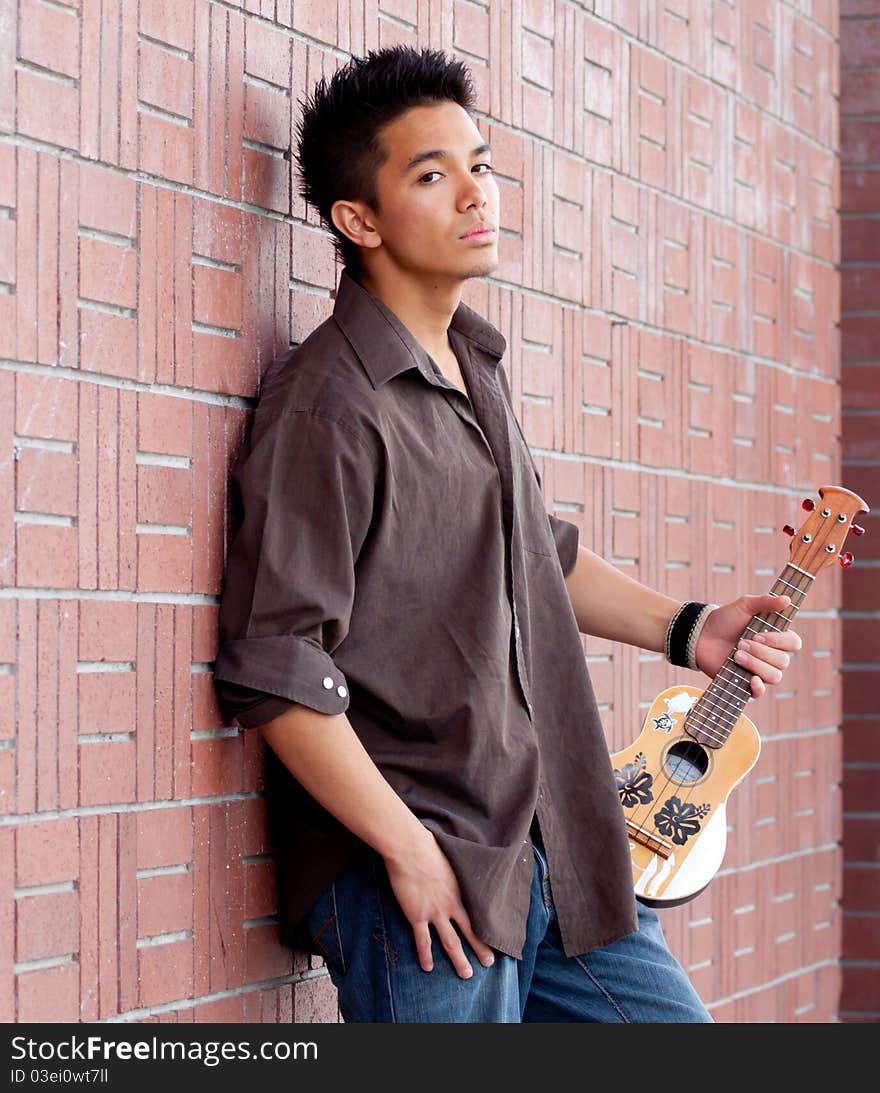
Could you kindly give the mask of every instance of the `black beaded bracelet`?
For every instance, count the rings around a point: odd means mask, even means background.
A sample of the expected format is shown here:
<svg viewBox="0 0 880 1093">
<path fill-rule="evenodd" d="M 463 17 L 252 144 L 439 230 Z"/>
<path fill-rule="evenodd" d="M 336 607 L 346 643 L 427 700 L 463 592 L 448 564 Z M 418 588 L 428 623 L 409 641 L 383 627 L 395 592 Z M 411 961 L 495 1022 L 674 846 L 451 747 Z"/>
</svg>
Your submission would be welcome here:
<svg viewBox="0 0 880 1093">
<path fill-rule="evenodd" d="M 687 667 L 693 667 L 689 653 L 689 645 L 691 634 L 704 609 L 714 605 L 693 601 L 686 601 L 673 615 L 667 627 L 664 652 L 668 662 L 676 666 Z"/>
</svg>

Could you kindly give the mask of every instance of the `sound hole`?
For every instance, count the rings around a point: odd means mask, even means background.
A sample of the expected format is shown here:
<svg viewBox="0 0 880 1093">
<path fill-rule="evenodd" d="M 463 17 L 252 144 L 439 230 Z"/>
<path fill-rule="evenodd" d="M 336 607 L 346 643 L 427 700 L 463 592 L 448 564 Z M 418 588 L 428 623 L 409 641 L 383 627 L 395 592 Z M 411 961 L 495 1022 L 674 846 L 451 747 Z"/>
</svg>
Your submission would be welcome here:
<svg viewBox="0 0 880 1093">
<path fill-rule="evenodd" d="M 702 778 L 708 768 L 708 758 L 703 748 L 694 741 L 680 741 L 670 747 L 666 755 L 664 765 L 670 777 L 681 783 L 695 782 Z"/>
</svg>

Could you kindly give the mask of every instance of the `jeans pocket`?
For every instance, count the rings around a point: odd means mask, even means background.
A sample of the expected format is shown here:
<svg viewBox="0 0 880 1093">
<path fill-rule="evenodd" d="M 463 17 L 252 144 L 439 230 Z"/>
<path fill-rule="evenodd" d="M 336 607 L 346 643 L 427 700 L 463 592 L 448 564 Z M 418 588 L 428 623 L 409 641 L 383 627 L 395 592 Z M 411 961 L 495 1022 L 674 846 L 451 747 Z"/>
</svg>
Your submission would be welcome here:
<svg viewBox="0 0 880 1093">
<path fill-rule="evenodd" d="M 345 974 L 346 969 L 341 939 L 334 883 L 322 894 L 309 911 L 307 918 L 308 930 L 316 950 L 323 958 L 334 983 Z"/>
</svg>

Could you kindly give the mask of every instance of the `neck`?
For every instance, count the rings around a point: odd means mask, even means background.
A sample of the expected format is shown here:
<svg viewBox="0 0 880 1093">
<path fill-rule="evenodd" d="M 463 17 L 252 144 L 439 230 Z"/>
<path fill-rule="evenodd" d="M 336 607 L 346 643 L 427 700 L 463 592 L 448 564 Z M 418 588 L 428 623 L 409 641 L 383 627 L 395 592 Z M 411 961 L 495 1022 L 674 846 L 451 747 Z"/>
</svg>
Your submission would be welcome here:
<svg viewBox="0 0 880 1093">
<path fill-rule="evenodd" d="M 384 303 L 400 320 L 416 340 L 436 362 L 449 355 L 448 329 L 454 314 L 460 303 L 463 282 L 459 279 L 446 279 L 433 274 L 420 276 L 402 272 L 394 267 L 380 270 L 363 270 L 360 277 L 361 286 Z"/>
</svg>

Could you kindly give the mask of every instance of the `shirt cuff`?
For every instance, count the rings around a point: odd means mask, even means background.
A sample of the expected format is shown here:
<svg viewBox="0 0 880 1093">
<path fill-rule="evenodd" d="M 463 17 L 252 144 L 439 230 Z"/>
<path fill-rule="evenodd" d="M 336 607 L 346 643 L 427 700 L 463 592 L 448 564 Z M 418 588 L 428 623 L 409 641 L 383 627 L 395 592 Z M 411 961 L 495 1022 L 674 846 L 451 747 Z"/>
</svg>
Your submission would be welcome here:
<svg viewBox="0 0 880 1093">
<path fill-rule="evenodd" d="M 319 712 L 331 715 L 342 713 L 349 707 L 349 694 L 347 681 L 332 659 L 316 640 L 293 635 L 274 635 L 231 640 L 223 643 L 215 662 L 214 674 L 215 688 L 221 701 L 223 697 L 223 680 L 307 706 Z"/>
<path fill-rule="evenodd" d="M 574 524 L 549 513 L 548 517 L 555 542 L 557 552 L 564 576 L 568 576 L 574 567 L 577 560 L 579 541 L 579 528 Z"/>
<path fill-rule="evenodd" d="M 281 697 L 235 684 L 224 680 L 218 683 L 216 688 L 225 714 L 236 721 L 244 728 L 248 728 L 264 724 L 274 719 L 293 707 L 295 703 Z"/>
</svg>

